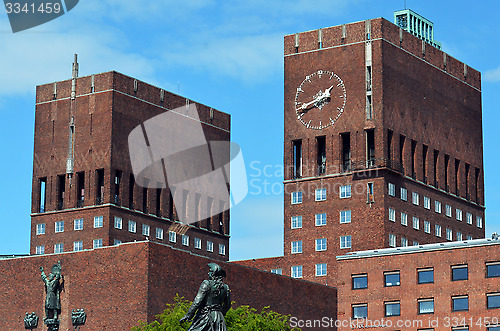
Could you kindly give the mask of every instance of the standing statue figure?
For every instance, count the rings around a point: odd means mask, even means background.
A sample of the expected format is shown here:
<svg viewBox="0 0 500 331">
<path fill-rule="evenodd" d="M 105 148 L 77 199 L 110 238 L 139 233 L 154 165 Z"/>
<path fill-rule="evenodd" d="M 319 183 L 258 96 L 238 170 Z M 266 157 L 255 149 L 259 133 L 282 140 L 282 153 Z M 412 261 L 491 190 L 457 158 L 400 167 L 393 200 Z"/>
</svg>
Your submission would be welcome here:
<svg viewBox="0 0 500 331">
<path fill-rule="evenodd" d="M 180 321 L 181 323 L 193 319 L 193 322 L 188 331 L 225 331 L 226 327 L 225 323 L 224 316 L 229 309 L 231 304 L 230 299 L 230 291 L 228 285 L 223 283 L 223 279 L 226 275 L 225 271 L 218 265 L 214 263 L 209 263 L 209 279 L 202 282 L 197 295 L 187 313 Z"/>
<path fill-rule="evenodd" d="M 58 316 L 61 312 L 60 293 L 62 291 L 64 283 L 64 278 L 61 273 L 61 265 L 59 260 L 58 263 L 53 266 L 51 272 L 48 277 L 45 275 L 43 267 L 40 267 L 42 279 L 45 285 L 46 294 L 45 307 L 45 316 L 44 320 L 58 320 Z"/>
</svg>

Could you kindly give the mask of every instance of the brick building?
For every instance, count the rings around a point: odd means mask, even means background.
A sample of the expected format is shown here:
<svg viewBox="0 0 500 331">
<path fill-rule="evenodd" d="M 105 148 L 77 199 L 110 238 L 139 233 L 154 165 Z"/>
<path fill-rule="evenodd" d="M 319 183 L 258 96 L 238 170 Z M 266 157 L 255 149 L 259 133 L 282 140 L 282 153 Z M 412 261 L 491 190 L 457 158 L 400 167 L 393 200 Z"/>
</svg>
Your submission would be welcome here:
<svg viewBox="0 0 500 331">
<path fill-rule="evenodd" d="M 481 82 L 480 73 L 440 50 L 432 35 L 432 23 L 408 10 L 396 14 L 399 26 L 380 18 L 284 36 L 284 167 L 284 257 L 242 261 L 243 264 L 330 285 L 336 284 L 336 256 L 355 251 L 484 238 L 484 199 L 482 135 Z"/>
<path fill-rule="evenodd" d="M 37 86 L 36 104 L 32 201 L 31 254 L 39 254 L 80 250 L 147 239 L 165 243 L 217 259 L 228 260 L 229 228 L 229 215 L 227 211 L 196 223 L 192 226 L 181 226 L 170 190 L 166 188 L 145 188 L 137 185 L 132 170 L 127 139 L 133 129 L 148 119 L 176 108 L 191 105 L 193 101 L 116 72 L 111 72 L 76 78 L 77 65 L 73 64 L 75 79 Z M 195 103 L 206 140 L 230 141 L 230 115 L 201 104 Z"/>
</svg>

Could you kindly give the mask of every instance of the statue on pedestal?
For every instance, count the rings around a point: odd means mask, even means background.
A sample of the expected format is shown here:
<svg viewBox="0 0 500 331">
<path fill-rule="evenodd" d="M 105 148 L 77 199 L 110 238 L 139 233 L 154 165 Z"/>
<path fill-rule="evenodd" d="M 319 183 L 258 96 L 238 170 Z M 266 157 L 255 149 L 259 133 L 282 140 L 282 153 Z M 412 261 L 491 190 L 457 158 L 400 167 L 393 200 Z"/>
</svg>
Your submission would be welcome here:
<svg viewBox="0 0 500 331">
<path fill-rule="evenodd" d="M 43 268 L 44 267 L 40 267 L 41 273 L 41 277 L 45 285 L 46 296 L 45 305 L 45 316 L 44 320 L 46 325 L 53 330 L 58 330 L 59 321 L 58 317 L 61 311 L 60 294 L 63 288 L 64 284 L 64 278 L 61 273 L 61 265 L 59 260 L 58 263 L 53 266 L 50 273 L 48 277 L 46 275 Z"/>
</svg>

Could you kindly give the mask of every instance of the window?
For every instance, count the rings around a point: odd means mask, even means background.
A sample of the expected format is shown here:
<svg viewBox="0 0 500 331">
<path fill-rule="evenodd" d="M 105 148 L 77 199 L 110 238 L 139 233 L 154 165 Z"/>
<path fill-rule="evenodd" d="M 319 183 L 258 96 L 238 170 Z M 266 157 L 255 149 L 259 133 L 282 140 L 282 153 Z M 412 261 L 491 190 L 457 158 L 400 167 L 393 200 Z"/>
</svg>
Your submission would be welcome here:
<svg viewBox="0 0 500 331">
<path fill-rule="evenodd" d="M 452 266 L 452 281 L 467 280 L 468 278 L 468 266 L 466 265 L 460 265 L 458 266 Z"/>
<path fill-rule="evenodd" d="M 302 203 L 302 192 L 300 191 L 295 191 L 297 192 L 292 192 L 291 197 L 291 204 L 298 204 Z"/>
<path fill-rule="evenodd" d="M 462 221 L 463 220 L 462 215 L 462 210 L 458 209 L 456 209 L 456 218 L 458 221 Z"/>
<path fill-rule="evenodd" d="M 326 251 L 327 249 L 327 240 L 326 238 L 322 238 L 320 239 L 316 239 L 315 242 L 316 251 Z"/>
<path fill-rule="evenodd" d="M 316 276 L 326 276 L 327 274 L 327 265 L 326 263 L 322 263 L 320 264 L 316 264 Z"/>
<path fill-rule="evenodd" d="M 398 301 L 394 301 L 396 302 L 385 302 L 385 315 L 386 317 L 395 316 L 400 316 L 400 302 Z"/>
<path fill-rule="evenodd" d="M 401 223 L 403 226 L 407 226 L 407 214 L 403 212 L 401 212 Z"/>
<path fill-rule="evenodd" d="M 128 231 L 134 233 L 136 233 L 136 223 L 135 221 L 129 220 L 128 225 Z"/>
<path fill-rule="evenodd" d="M 478 228 L 482 228 L 483 226 L 483 222 L 482 217 L 478 216 L 476 218 L 476 225 Z"/>
<path fill-rule="evenodd" d="M 40 245 L 42 246 L 36 246 L 35 254 L 40 255 L 45 253 L 45 249 L 44 245 Z"/>
<path fill-rule="evenodd" d="M 73 246 L 74 246 L 73 251 L 79 251 L 83 250 L 83 242 L 81 241 L 75 241 Z"/>
<path fill-rule="evenodd" d="M 487 327 L 487 331 L 500 331 L 500 326 L 495 326 L 493 327 Z"/>
<path fill-rule="evenodd" d="M 219 244 L 219 254 L 221 255 L 225 255 L 226 253 L 226 248 L 224 244 Z"/>
<path fill-rule="evenodd" d="M 428 299 L 419 299 L 418 302 L 418 313 L 421 314 L 433 314 L 434 312 L 434 299 L 432 298 Z"/>
<path fill-rule="evenodd" d="M 374 198 L 374 183 L 370 182 L 371 183 L 367 183 L 367 202 L 369 203 L 373 203 L 375 201 Z"/>
<path fill-rule="evenodd" d="M 315 192 L 315 201 L 325 201 L 326 199 L 326 188 L 322 188 L 320 189 L 316 189 Z"/>
<path fill-rule="evenodd" d="M 454 327 L 453 326 L 452 331 L 468 331 L 469 329 L 469 327 L 467 326 L 463 326 L 459 327 Z"/>
<path fill-rule="evenodd" d="M 175 244 L 176 240 L 176 233 L 172 231 L 169 231 L 169 242 L 174 242 Z"/>
<path fill-rule="evenodd" d="M 401 240 L 401 247 L 407 247 L 408 245 L 408 240 L 406 238 L 402 237 Z"/>
<path fill-rule="evenodd" d="M 293 241 L 291 244 L 291 253 L 293 254 L 302 253 L 302 241 Z"/>
<path fill-rule="evenodd" d="M 316 214 L 315 217 L 315 225 L 317 226 L 321 226 L 326 225 L 327 217 L 326 213 L 322 213 L 320 214 Z"/>
<path fill-rule="evenodd" d="M 467 240 L 471 240 L 474 238 L 470 235 L 467 235 Z"/>
<path fill-rule="evenodd" d="M 302 278 L 302 266 L 300 265 L 298 266 L 292 266 L 291 269 L 291 277 L 294 278 Z"/>
<path fill-rule="evenodd" d="M 487 276 L 488 278 L 495 277 L 500 277 L 500 262 L 490 262 L 486 263 L 486 270 Z"/>
<path fill-rule="evenodd" d="M 342 224 L 346 223 L 350 223 L 351 221 L 351 210 L 347 210 L 343 211 L 340 211 L 340 223 Z"/>
<path fill-rule="evenodd" d="M 453 237 L 452 232 L 452 230 L 448 228 L 446 228 L 446 239 L 450 241 L 452 241 L 453 238 L 451 237 Z"/>
<path fill-rule="evenodd" d="M 419 218 L 415 217 L 413 217 L 413 227 L 415 230 L 419 230 Z"/>
<path fill-rule="evenodd" d="M 402 187 L 400 190 L 400 196 L 401 200 L 406 201 L 407 201 L 407 189 Z"/>
<path fill-rule="evenodd" d="M 396 247 L 396 235 L 392 234 L 389 234 L 389 246 L 392 247 Z"/>
<path fill-rule="evenodd" d="M 103 227 L 103 216 L 98 216 L 94 217 L 94 228 L 98 228 Z"/>
<path fill-rule="evenodd" d="M 150 236 L 150 226 L 145 224 L 143 224 L 142 227 L 142 235 L 146 236 Z"/>
<path fill-rule="evenodd" d="M 102 239 L 94 239 L 93 242 L 93 248 L 98 248 L 102 247 Z"/>
<path fill-rule="evenodd" d="M 419 269 L 417 270 L 418 278 L 418 284 L 423 284 L 434 283 L 434 277 L 433 268 L 426 268 L 424 269 Z"/>
<path fill-rule="evenodd" d="M 391 183 L 388 183 L 388 192 L 389 196 L 393 196 L 394 198 L 395 194 L 395 184 Z"/>
<path fill-rule="evenodd" d="M 449 205 L 445 205 L 445 214 L 446 216 L 451 218 L 452 216 L 452 207 Z"/>
<path fill-rule="evenodd" d="M 431 206 L 431 201 L 429 197 L 425 196 L 424 197 L 424 208 L 430 210 Z"/>
<path fill-rule="evenodd" d="M 394 222 L 395 222 L 396 218 L 396 213 L 394 209 L 390 208 L 389 209 L 389 221 Z"/>
<path fill-rule="evenodd" d="M 202 247 L 202 242 L 200 238 L 194 238 L 194 245 L 195 249 L 201 249 Z"/>
<path fill-rule="evenodd" d="M 83 219 L 75 219 L 74 222 L 74 230 L 83 230 Z"/>
<path fill-rule="evenodd" d="M 189 246 L 189 236 L 187 235 L 182 235 L 182 240 L 181 238 L 182 244 L 182 245 L 187 246 Z"/>
<path fill-rule="evenodd" d="M 441 226 L 436 224 L 435 227 L 435 233 L 436 237 L 440 237 L 442 236 L 441 231 Z"/>
<path fill-rule="evenodd" d="M 351 196 L 351 185 L 347 185 L 345 186 L 341 186 L 340 189 L 340 198 L 350 198 Z"/>
<path fill-rule="evenodd" d="M 358 304 L 352 306 L 352 315 L 354 319 L 365 318 L 367 317 L 367 304 Z"/>
<path fill-rule="evenodd" d="M 467 224 L 473 224 L 473 217 L 471 213 L 466 213 Z"/>
<path fill-rule="evenodd" d="M 441 213 L 441 202 L 437 201 L 435 201 L 435 212 L 437 213 Z"/>
<path fill-rule="evenodd" d="M 162 228 L 156 228 L 155 235 L 156 233 L 156 238 L 160 240 L 164 240 L 163 239 L 164 232 Z M 175 232 L 171 232 L 169 232 L 169 241 L 174 242 L 176 242 L 176 236 Z M 171 233 L 173 233 L 173 239 L 172 237 Z"/>
<path fill-rule="evenodd" d="M 452 310 L 455 311 L 466 311 L 469 309 L 468 304 L 468 296 L 454 296 L 456 297 L 452 297 Z"/>
<path fill-rule="evenodd" d="M 120 217 L 114 217 L 114 227 L 117 229 L 122 229 L 122 218 Z"/>
<path fill-rule="evenodd" d="M 351 236 L 349 235 L 347 236 L 341 236 L 340 239 L 340 248 L 342 249 L 346 249 L 351 248 Z"/>
<path fill-rule="evenodd" d="M 419 194 L 416 192 L 412 192 L 412 203 L 415 205 L 419 205 Z"/>
<path fill-rule="evenodd" d="M 60 221 L 55 223 L 55 233 L 65 232 L 64 231 L 64 221 Z"/>
<path fill-rule="evenodd" d="M 271 273 L 276 274 L 282 275 L 282 269 L 280 268 L 276 269 L 271 269 L 270 271 Z"/>
<path fill-rule="evenodd" d="M 59 243 L 54 245 L 54 253 L 62 253 L 64 251 L 64 247 L 63 243 Z"/>
<path fill-rule="evenodd" d="M 415 241 L 413 241 L 413 246 L 418 246 L 419 244 L 419 242 Z"/>
<path fill-rule="evenodd" d="M 456 235 L 457 239 L 455 240 L 459 241 L 462 241 L 463 239 L 463 235 L 462 233 L 457 231 Z"/>
<path fill-rule="evenodd" d="M 123 242 L 122 241 L 118 239 L 114 239 L 114 245 L 119 245 Z"/>
<path fill-rule="evenodd" d="M 207 251 L 209 252 L 213 252 L 213 242 L 211 241 L 207 241 Z"/>
<path fill-rule="evenodd" d="M 295 178 L 300 178 L 302 175 L 302 141 L 300 140 L 296 140 L 292 142 L 293 162 L 293 172 L 292 177 Z"/>
<path fill-rule="evenodd" d="M 291 228 L 293 229 L 302 228 L 302 216 L 295 216 L 291 217 Z"/>
<path fill-rule="evenodd" d="M 489 293 L 491 294 L 487 294 L 487 308 L 489 309 L 493 309 L 500 308 L 500 293 Z"/>
<path fill-rule="evenodd" d="M 352 275 L 352 289 L 366 289 L 367 287 L 367 274 L 362 274 L 358 275 Z"/>
<path fill-rule="evenodd" d="M 424 221 L 424 232 L 430 234 L 431 230 L 431 226 L 429 221 Z"/>
<path fill-rule="evenodd" d="M 392 271 L 390 272 L 384 272 L 384 283 L 386 287 L 400 286 L 400 272 L 398 271 Z"/>
<path fill-rule="evenodd" d="M 40 223 L 42 224 L 37 224 L 36 227 L 36 235 L 46 234 L 45 233 L 45 223 Z"/>
</svg>

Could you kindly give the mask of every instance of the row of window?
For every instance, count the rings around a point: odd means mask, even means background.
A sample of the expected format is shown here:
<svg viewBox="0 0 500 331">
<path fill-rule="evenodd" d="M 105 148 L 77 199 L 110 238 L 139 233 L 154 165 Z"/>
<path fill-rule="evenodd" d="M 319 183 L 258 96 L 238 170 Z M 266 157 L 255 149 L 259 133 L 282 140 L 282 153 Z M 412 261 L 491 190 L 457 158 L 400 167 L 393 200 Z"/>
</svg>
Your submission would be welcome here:
<svg viewBox="0 0 500 331">
<path fill-rule="evenodd" d="M 57 221 L 59 222 L 55 222 L 55 233 L 59 233 L 64 232 L 65 228 L 65 221 Z M 36 235 L 41 235 L 46 233 L 46 224 L 44 223 L 40 223 L 36 225 Z M 97 216 L 95 217 L 94 218 L 93 227 L 95 228 L 99 228 L 103 227 L 103 216 Z M 83 230 L 83 219 L 76 219 L 75 218 L 73 227 L 74 231 Z"/>
<path fill-rule="evenodd" d="M 434 268 L 421 268 L 417 269 L 417 284 L 425 284 L 434 283 Z M 455 265 L 451 267 L 451 280 L 453 281 L 468 280 L 468 265 Z M 394 271 L 388 271 L 384 272 L 384 286 L 386 287 L 401 286 L 400 273 L 399 269 Z M 352 280 L 352 290 L 367 289 L 368 287 L 368 275 L 366 274 L 356 274 L 351 276 Z M 485 265 L 485 274 L 487 278 L 500 277 L 500 260 L 495 262 L 487 262 Z"/>
<path fill-rule="evenodd" d="M 412 192 L 412 204 L 419 206 L 420 204 L 420 194 L 416 192 Z M 408 201 L 408 192 L 406 188 L 402 187 L 400 189 L 400 199 L 404 201 Z M 428 196 L 423 196 L 423 207 L 428 210 L 432 209 L 431 208 L 431 200 Z M 395 197 L 396 193 L 396 186 L 392 183 L 388 183 L 388 195 Z M 434 203 L 434 211 L 439 214 L 443 213 L 442 212 L 442 202 L 435 200 Z M 452 206 L 445 204 L 445 215 L 450 218 L 453 217 L 452 213 L 453 209 Z M 457 221 L 463 221 L 463 211 L 457 208 L 455 210 L 455 216 Z M 466 218 L 467 224 L 472 225 L 473 223 L 473 213 L 466 212 Z M 481 216 L 476 216 L 476 225 L 479 229 L 483 227 L 483 220 Z"/>
<path fill-rule="evenodd" d="M 339 187 L 339 198 L 343 199 L 346 198 L 350 198 L 351 196 L 351 185 L 345 185 Z M 325 201 L 327 198 L 327 189 L 325 188 L 315 189 L 315 201 Z M 303 199 L 303 192 L 301 191 L 296 191 L 291 193 L 291 204 L 298 204 L 302 203 Z"/>
<path fill-rule="evenodd" d="M 315 264 L 315 276 L 317 277 L 326 276 L 327 274 L 327 263 L 318 263 L 320 264 Z M 294 278 L 302 278 L 303 276 L 303 267 L 302 265 L 298 265 L 296 266 L 292 266 L 291 269 L 291 277 Z M 280 274 L 282 274 L 282 269 L 271 269 L 271 273 Z"/>
<path fill-rule="evenodd" d="M 326 251 L 327 249 L 327 238 L 318 238 L 320 239 L 315 239 L 315 250 L 318 251 Z M 347 249 L 351 248 L 352 244 L 350 235 L 345 235 L 347 236 L 340 236 L 340 248 L 343 249 Z M 291 244 L 291 253 L 294 254 L 298 254 L 303 252 L 302 249 L 303 245 L 302 244 L 302 240 L 298 240 L 300 241 L 292 241 Z"/>
<path fill-rule="evenodd" d="M 83 249 L 83 241 L 77 241 L 73 242 L 73 251 L 82 251 Z M 64 244 L 62 243 L 58 243 L 54 245 L 54 253 L 63 253 L 64 251 Z M 45 245 L 39 245 L 41 246 L 36 246 L 35 251 L 35 253 L 39 255 L 44 254 L 45 254 Z M 103 246 L 103 240 L 101 239 L 94 239 L 93 242 L 93 248 L 99 248 Z M 116 243 L 117 239 L 116 241 L 115 239 L 115 245 Z"/>
<path fill-rule="evenodd" d="M 352 222 L 351 221 L 351 210 L 344 210 L 339 212 L 339 218 L 340 224 L 344 224 Z M 315 226 L 323 226 L 327 224 L 327 213 L 318 213 L 320 214 L 315 214 Z M 303 220 L 302 216 L 295 216 L 291 217 L 291 229 L 295 229 L 302 228 L 302 220 Z"/>
<path fill-rule="evenodd" d="M 451 311 L 469 311 L 469 299 L 468 295 L 451 296 Z M 434 298 L 421 298 L 417 300 L 417 310 L 418 314 L 433 314 L 435 310 Z M 399 300 L 395 301 L 384 302 L 385 316 L 388 317 L 401 315 L 401 304 Z M 368 303 L 352 304 L 352 318 L 356 319 L 361 318 L 368 318 Z M 486 305 L 487 309 L 495 309 L 500 308 L 500 293 L 488 293 L 486 296 Z"/>
</svg>

